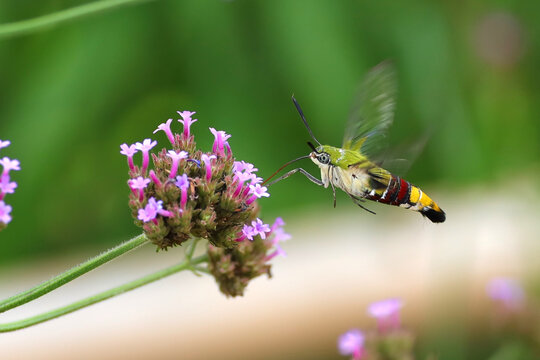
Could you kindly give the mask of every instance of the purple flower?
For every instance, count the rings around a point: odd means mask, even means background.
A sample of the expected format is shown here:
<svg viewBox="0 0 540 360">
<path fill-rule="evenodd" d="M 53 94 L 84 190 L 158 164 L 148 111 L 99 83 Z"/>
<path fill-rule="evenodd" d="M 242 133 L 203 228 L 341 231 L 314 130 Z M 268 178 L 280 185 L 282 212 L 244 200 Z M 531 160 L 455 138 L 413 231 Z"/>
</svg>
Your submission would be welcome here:
<svg viewBox="0 0 540 360">
<path fill-rule="evenodd" d="M 137 150 L 139 150 L 143 152 L 143 156 L 142 173 L 145 174 L 148 167 L 149 161 L 149 152 L 157 143 L 157 141 L 153 141 L 150 139 L 144 139 L 142 143 L 138 141 L 135 145 Z"/>
<path fill-rule="evenodd" d="M 11 206 L 4 203 L 5 202 L 0 200 L 0 222 L 7 224 L 12 220 L 10 213 L 11 212 L 12 208 Z"/>
<path fill-rule="evenodd" d="M 235 176 L 234 179 L 237 183 L 237 186 L 233 195 L 235 197 L 239 196 L 241 192 L 244 182 L 249 181 L 250 177 L 250 174 L 243 172 L 235 172 Z"/>
<path fill-rule="evenodd" d="M 172 117 L 171 119 L 168 119 L 167 122 L 160 124 L 157 129 L 153 132 L 154 134 L 159 131 L 164 131 L 165 133 L 172 145 L 174 145 L 174 140 L 175 142 L 174 136 L 170 128 L 171 122 L 173 121 Z"/>
<path fill-rule="evenodd" d="M 224 147 L 226 140 L 230 138 L 232 136 L 228 134 L 227 134 L 223 131 L 218 131 L 213 128 L 209 128 L 212 133 L 215 137 L 215 139 L 212 150 L 216 155 L 225 156 Z M 228 148 L 229 150 L 229 155 L 230 153 L 230 148 Z"/>
<path fill-rule="evenodd" d="M 181 151 L 177 153 L 173 150 L 169 150 L 167 154 L 167 156 L 171 158 L 172 160 L 172 164 L 169 177 L 170 179 L 174 179 L 176 176 L 177 171 L 180 160 L 185 159 L 188 157 L 188 153 L 185 151 Z"/>
<path fill-rule="evenodd" d="M 120 145 L 121 151 L 119 152 L 123 155 L 127 156 L 128 164 L 129 167 L 132 172 L 134 169 L 133 157 L 136 152 L 138 151 L 136 145 L 134 144 L 128 146 L 126 143 Z"/>
<path fill-rule="evenodd" d="M 496 277 L 489 281 L 486 288 L 488 296 L 493 300 L 502 303 L 508 310 L 516 310 L 522 307 L 525 298 L 523 289 L 515 279 L 503 277 Z"/>
<path fill-rule="evenodd" d="M 6 175 L 7 176 L 2 176 L 0 182 L 0 193 L 4 193 L 5 194 L 10 193 L 14 193 L 15 188 L 17 187 L 17 183 L 15 182 L 10 182 L 10 178 Z"/>
<path fill-rule="evenodd" d="M 403 306 L 403 300 L 396 298 L 392 298 L 383 300 L 370 304 L 367 311 L 369 315 L 376 318 L 379 331 L 384 332 L 395 329 L 399 328 L 400 324 L 400 310 Z"/>
<path fill-rule="evenodd" d="M 3 148 L 8 147 L 10 145 L 10 141 L 8 140 L 4 141 L 0 140 L 0 149 Z"/>
<path fill-rule="evenodd" d="M 183 137 L 187 139 L 190 135 L 190 127 L 193 123 L 197 121 L 197 119 L 192 119 L 191 116 L 196 112 L 184 111 L 181 112 L 179 111 L 176 112 L 181 116 L 183 120 L 178 119 L 178 121 L 182 123 L 184 129 L 183 133 Z"/>
<path fill-rule="evenodd" d="M 145 178 L 141 176 L 138 177 L 133 179 L 129 179 L 128 183 L 130 187 L 134 192 L 136 194 L 135 190 L 139 190 L 138 194 L 139 196 L 139 201 L 143 201 L 144 197 L 144 190 L 150 182 L 152 180 Z"/>
<path fill-rule="evenodd" d="M 246 202 L 247 205 L 251 204 L 255 199 L 263 197 L 269 197 L 270 195 L 267 191 L 267 187 L 262 186 L 259 184 L 255 184 L 257 185 L 251 185 L 249 186 L 252 196 Z"/>
<path fill-rule="evenodd" d="M 338 340 L 338 349 L 341 355 L 351 355 L 353 360 L 357 360 L 361 359 L 364 353 L 364 343 L 365 339 L 363 334 L 360 330 L 356 329 L 351 329 L 345 333 L 340 336 Z"/>
<path fill-rule="evenodd" d="M 185 209 L 185 206 L 187 202 L 187 190 L 189 186 L 189 180 L 186 174 L 181 175 L 183 176 L 177 176 L 176 179 L 175 185 L 179 188 L 181 189 L 181 200 L 180 205 L 182 210 Z"/>
<path fill-rule="evenodd" d="M 250 173 L 251 178 L 250 181 L 252 185 L 256 185 L 262 183 L 263 179 L 264 178 L 259 177 L 252 173 L 251 175 Z"/>
<path fill-rule="evenodd" d="M 245 224 L 241 232 L 240 237 L 237 238 L 236 241 L 242 241 L 247 238 L 248 239 L 252 241 L 253 241 L 253 238 L 256 234 L 253 227 L 246 224 Z"/>
<path fill-rule="evenodd" d="M 261 219 L 257 218 L 256 220 L 252 221 L 252 224 L 254 235 L 260 235 L 261 238 L 264 239 L 266 238 L 266 233 L 270 232 L 270 228 L 268 224 L 264 224 Z"/>
<path fill-rule="evenodd" d="M 204 162 L 205 166 L 206 180 L 208 182 L 211 180 L 212 174 L 211 160 L 213 159 L 217 159 L 215 155 L 202 154 L 201 157 L 201 161 Z"/>
<path fill-rule="evenodd" d="M 157 224 L 156 218 L 158 213 L 164 216 L 170 216 L 170 212 L 163 210 L 163 200 L 156 201 L 154 197 L 151 197 L 148 201 L 147 205 L 142 209 L 138 209 L 138 219 L 144 222 L 152 221 Z"/>
<path fill-rule="evenodd" d="M 9 171 L 14 170 L 20 170 L 20 163 L 17 159 L 12 160 L 7 157 L 3 157 L 5 158 L 0 159 L 0 163 L 3 167 L 3 171 L 2 175 L 4 176 L 10 173 L 9 172 Z"/>
</svg>

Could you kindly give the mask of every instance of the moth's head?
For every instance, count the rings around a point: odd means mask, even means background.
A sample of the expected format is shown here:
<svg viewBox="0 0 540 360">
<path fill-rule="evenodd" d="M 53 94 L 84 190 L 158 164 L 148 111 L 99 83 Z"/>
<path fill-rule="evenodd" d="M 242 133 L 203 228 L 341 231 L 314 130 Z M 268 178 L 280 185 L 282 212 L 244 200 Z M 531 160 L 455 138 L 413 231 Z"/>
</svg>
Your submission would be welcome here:
<svg viewBox="0 0 540 360">
<path fill-rule="evenodd" d="M 316 147 L 310 142 L 308 142 L 308 144 L 313 151 L 310 153 L 310 157 L 313 162 L 319 166 L 325 166 L 330 164 L 332 159 L 330 153 L 327 151 L 326 146 L 322 145 L 318 146 L 320 147 Z"/>
</svg>

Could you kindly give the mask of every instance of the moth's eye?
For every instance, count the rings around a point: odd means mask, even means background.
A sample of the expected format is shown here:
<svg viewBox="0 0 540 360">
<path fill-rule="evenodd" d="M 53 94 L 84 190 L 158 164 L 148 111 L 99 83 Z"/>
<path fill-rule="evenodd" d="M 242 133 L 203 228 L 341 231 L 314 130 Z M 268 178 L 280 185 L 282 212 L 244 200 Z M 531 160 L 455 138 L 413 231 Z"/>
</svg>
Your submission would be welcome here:
<svg viewBox="0 0 540 360">
<path fill-rule="evenodd" d="M 328 154 L 326 153 L 320 153 L 322 154 L 318 155 L 318 161 L 323 164 L 328 164 L 330 162 L 330 158 Z"/>
</svg>

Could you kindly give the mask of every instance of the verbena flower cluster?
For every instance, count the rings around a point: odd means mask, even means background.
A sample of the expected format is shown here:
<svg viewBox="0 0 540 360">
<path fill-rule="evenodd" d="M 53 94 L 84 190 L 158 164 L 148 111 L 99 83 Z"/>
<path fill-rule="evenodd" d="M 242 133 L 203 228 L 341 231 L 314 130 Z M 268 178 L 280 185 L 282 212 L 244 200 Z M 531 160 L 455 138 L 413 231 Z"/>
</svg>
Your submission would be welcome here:
<svg viewBox="0 0 540 360">
<path fill-rule="evenodd" d="M 371 304 L 367 309 L 368 315 L 375 318 L 377 322 L 377 331 L 372 330 L 364 332 L 358 329 L 352 329 L 341 335 L 338 340 L 338 349 L 340 354 L 350 356 L 352 360 L 369 359 L 413 359 L 413 353 L 414 337 L 412 333 L 402 328 L 400 318 L 400 311 L 403 305 L 402 299 L 386 299 Z"/>
<path fill-rule="evenodd" d="M 5 195 L 14 193 L 18 183 L 11 181 L 10 171 L 16 170 L 20 170 L 20 161 L 13 159 L 13 160 L 7 157 L 0 158 L 0 165 L 2 165 L 2 172 L 0 176 L 0 230 L 4 229 L 7 225 L 12 219 L 11 213 L 12 207 L 4 202 Z M 6 140 L 7 141 L 0 140 L 0 149 L 4 148 L 10 145 L 10 141 Z"/>
<path fill-rule="evenodd" d="M 224 131 L 208 128 L 214 137 L 213 149 L 208 152 L 197 149 L 194 137 L 191 133 L 191 125 L 198 120 L 193 118 L 194 112 L 178 111 L 183 130 L 179 135 L 171 129 L 173 118 L 158 126 L 154 133 L 163 131 L 171 146 L 156 153 L 150 153 L 158 142 L 149 138 L 131 145 L 122 144 L 120 153 L 126 156 L 129 168 L 128 186 L 131 190 L 129 204 L 136 224 L 142 228 L 149 239 L 161 250 L 181 244 L 191 238 L 203 238 L 208 240 L 209 269 L 220 285 L 220 289 L 227 295 L 241 295 L 249 280 L 261 274 L 270 274 L 269 260 L 278 254 L 284 255 L 279 243 L 291 237 L 283 231 L 283 222 L 279 217 L 272 226 L 264 223 L 258 216 L 259 210 L 257 199 L 269 196 L 267 188 L 261 185 L 263 179 L 257 176 L 258 169 L 252 164 L 234 159 L 229 140 L 231 136 Z M 138 152 L 142 157 L 141 165 L 135 164 L 134 158 Z M 153 165 L 151 169 L 150 158 Z"/>
</svg>

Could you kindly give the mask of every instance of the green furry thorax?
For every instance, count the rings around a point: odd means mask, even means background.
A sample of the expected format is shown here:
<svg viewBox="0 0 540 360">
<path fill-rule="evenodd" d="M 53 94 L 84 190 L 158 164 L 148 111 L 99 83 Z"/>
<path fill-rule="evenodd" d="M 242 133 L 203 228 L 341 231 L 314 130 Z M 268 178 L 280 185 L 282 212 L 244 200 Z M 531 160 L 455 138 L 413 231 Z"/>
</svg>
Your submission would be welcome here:
<svg viewBox="0 0 540 360">
<path fill-rule="evenodd" d="M 317 148 L 317 151 L 325 152 L 329 154 L 331 160 L 331 164 L 345 169 L 352 165 L 368 161 L 368 158 L 360 153 L 359 151 L 352 150 L 339 148 L 327 145 L 322 145 Z"/>
</svg>

